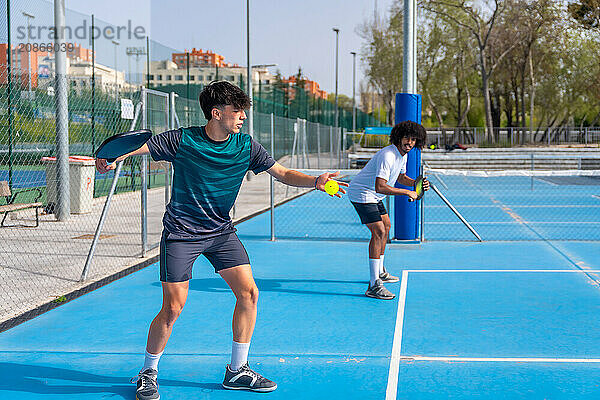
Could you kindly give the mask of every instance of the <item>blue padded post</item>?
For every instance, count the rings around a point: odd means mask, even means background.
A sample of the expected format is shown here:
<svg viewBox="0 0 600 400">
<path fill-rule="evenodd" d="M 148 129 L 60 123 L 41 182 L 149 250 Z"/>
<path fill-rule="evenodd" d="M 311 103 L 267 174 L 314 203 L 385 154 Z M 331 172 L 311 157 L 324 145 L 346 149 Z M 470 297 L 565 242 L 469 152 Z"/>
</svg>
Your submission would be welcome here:
<svg viewBox="0 0 600 400">
<path fill-rule="evenodd" d="M 395 196 L 394 238 L 398 240 L 417 240 L 420 236 L 420 213 L 419 201 L 409 202 L 407 196 Z M 409 120 L 421 124 L 421 95 L 414 94 L 396 93 L 395 123 Z M 415 178 L 420 174 L 421 158 L 421 151 L 415 148 L 408 153 L 407 168 L 406 174 L 411 178 Z M 412 187 L 407 187 L 396 183 L 395 187 L 413 190 Z"/>
</svg>

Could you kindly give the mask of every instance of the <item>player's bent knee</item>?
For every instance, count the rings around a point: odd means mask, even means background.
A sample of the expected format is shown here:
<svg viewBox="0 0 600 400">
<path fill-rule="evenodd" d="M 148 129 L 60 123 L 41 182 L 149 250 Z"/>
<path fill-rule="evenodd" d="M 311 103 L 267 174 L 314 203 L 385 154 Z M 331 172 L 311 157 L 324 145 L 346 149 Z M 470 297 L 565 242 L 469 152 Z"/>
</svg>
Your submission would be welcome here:
<svg viewBox="0 0 600 400">
<path fill-rule="evenodd" d="M 383 228 L 378 227 L 378 228 L 373 229 L 372 232 L 373 237 L 377 239 L 381 239 L 385 237 L 386 237 L 386 230 Z"/>
<path fill-rule="evenodd" d="M 239 293 L 238 300 L 251 305 L 255 306 L 258 302 L 259 291 L 256 285 L 254 285 L 247 288 L 246 288 Z"/>
<path fill-rule="evenodd" d="M 175 305 L 171 306 L 167 306 L 162 308 L 161 312 L 163 315 L 163 319 L 168 326 L 172 326 L 181 314 L 181 313 L 183 309 L 183 305 Z"/>
</svg>

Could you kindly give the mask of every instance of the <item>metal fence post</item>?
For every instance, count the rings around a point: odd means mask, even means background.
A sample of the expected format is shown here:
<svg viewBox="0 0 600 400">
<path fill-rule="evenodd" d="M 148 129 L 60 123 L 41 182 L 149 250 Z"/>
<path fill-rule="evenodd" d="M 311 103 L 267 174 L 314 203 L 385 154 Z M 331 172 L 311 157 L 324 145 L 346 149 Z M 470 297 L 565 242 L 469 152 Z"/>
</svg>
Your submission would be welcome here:
<svg viewBox="0 0 600 400">
<path fill-rule="evenodd" d="M 340 168 L 342 166 L 341 159 L 342 136 L 343 127 L 339 127 L 337 130 L 337 136 L 336 141 L 338 145 L 337 152 L 337 159 L 338 159 L 336 168 Z"/>
<path fill-rule="evenodd" d="M 532 153 L 530 154 L 531 166 L 531 171 L 534 171 L 535 167 L 534 160 L 534 153 Z M 531 176 L 531 190 L 534 190 L 534 182 L 533 173 Z"/>
<path fill-rule="evenodd" d="M 297 117 L 298 130 L 299 134 L 299 138 L 301 141 L 301 146 L 298 150 L 298 155 L 301 156 L 301 168 L 305 169 L 305 165 L 306 149 L 305 150 L 306 143 L 306 137 L 304 127 L 302 123 L 302 119 L 298 118 Z"/>
<path fill-rule="evenodd" d="M 333 166 L 333 128 L 334 127 L 330 126 L 330 163 L 329 167 L 332 168 Z"/>
<path fill-rule="evenodd" d="M 291 156 L 290 161 L 290 168 L 294 168 L 293 162 L 298 142 L 298 129 L 299 129 L 297 121 L 294 125 L 294 136 L 293 140 Z M 296 156 L 296 168 L 298 168 L 298 159 Z"/>
<path fill-rule="evenodd" d="M 343 130 L 343 127 L 342 129 L 343 135 L 342 142 L 343 146 L 342 147 L 342 156 L 345 160 L 344 164 L 344 168 L 348 169 L 348 160 L 346 151 L 347 135 L 347 131 Z"/>
<path fill-rule="evenodd" d="M 113 179 L 110 190 L 105 202 L 90 248 L 80 278 L 80 283 L 86 280 L 87 276 L 95 251 L 108 211 L 110 207 L 111 201 L 117 185 L 123 163 L 122 161 L 118 163 L 114 173 Z M 135 109 L 134 117 L 132 121 L 130 130 L 133 130 L 138 120 L 141 108 L 141 103 L 138 103 Z"/>
<path fill-rule="evenodd" d="M 303 124 L 303 138 L 304 142 L 303 151 L 303 158 L 306 158 L 306 166 L 309 170 L 311 168 L 310 165 L 310 160 L 309 158 L 310 152 L 308 148 L 308 142 L 307 125 L 307 121 L 308 120 L 304 119 L 302 120 Z"/>
<path fill-rule="evenodd" d="M 317 123 L 317 169 L 320 169 L 320 155 L 321 149 L 320 144 L 321 146 L 320 139 L 320 124 Z"/>
<path fill-rule="evenodd" d="M 172 186 L 172 166 L 169 162 L 165 172 L 165 206 L 170 202 Z M 170 130 L 178 129 L 179 127 L 176 120 L 176 98 L 179 96 L 174 92 L 170 92 Z"/>
<path fill-rule="evenodd" d="M 55 215 L 59 221 L 67 221 L 70 217 L 70 184 L 69 161 L 69 139 L 68 135 L 69 123 L 68 108 L 66 51 L 57 51 L 55 54 L 56 74 L 55 79 L 56 135 L 56 154 L 57 158 L 56 167 L 57 201 Z M 65 46 L 65 0 L 54 0 L 54 20 L 56 29 L 55 44 L 59 49 Z"/>
<path fill-rule="evenodd" d="M 274 212 L 274 178 L 270 174 L 270 211 L 271 209 L 270 218 L 270 222 L 271 236 L 270 240 L 273 241 L 275 240 Z M 274 114 L 271 112 L 270 119 L 271 124 L 270 129 L 270 136 L 271 154 L 274 155 Z"/>
<path fill-rule="evenodd" d="M 140 175 L 141 179 L 141 227 L 142 257 L 146 257 L 147 245 L 147 168 L 148 160 L 145 154 L 141 159 Z M 148 117 L 147 119 L 148 106 L 147 102 L 148 98 L 146 88 L 142 87 L 142 125 L 143 129 L 148 129 Z"/>
</svg>

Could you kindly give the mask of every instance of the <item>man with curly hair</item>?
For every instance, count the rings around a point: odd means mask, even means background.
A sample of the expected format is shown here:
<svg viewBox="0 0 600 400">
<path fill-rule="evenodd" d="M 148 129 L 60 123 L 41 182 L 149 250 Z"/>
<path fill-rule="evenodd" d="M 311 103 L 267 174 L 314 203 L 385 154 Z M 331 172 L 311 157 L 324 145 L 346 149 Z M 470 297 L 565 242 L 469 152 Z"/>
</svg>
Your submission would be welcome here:
<svg viewBox="0 0 600 400">
<path fill-rule="evenodd" d="M 403 121 L 394 126 L 390 135 L 390 145 L 377 152 L 351 182 L 348 188 L 348 196 L 358 214 L 362 224 L 366 225 L 372 234 L 369 244 L 369 260 L 370 282 L 365 295 L 372 298 L 387 300 L 392 300 L 396 296 L 384 287 L 384 282 L 398 282 L 399 278 L 390 274 L 383 265 L 385 248 L 391 226 L 391 222 L 383 201 L 386 195 L 405 195 L 414 200 L 418 195 L 414 191 L 395 187 L 395 182 L 407 186 L 413 186 L 415 181 L 406 175 L 407 153 L 414 147 L 421 149 L 426 141 L 426 131 L 423 126 L 411 121 Z M 429 190 L 429 183 L 425 178 L 424 183 L 424 189 Z"/>
<path fill-rule="evenodd" d="M 226 81 L 216 81 L 206 86 L 199 95 L 200 105 L 208 122 L 206 126 L 182 128 L 155 135 L 141 148 L 117 159 L 118 162 L 135 155 L 150 155 L 155 161 L 164 160 L 172 163 L 174 172 L 172 196 L 163 218 L 164 227 L 160 245 L 160 277 L 163 294 L 162 308 L 150 325 L 146 348 L 144 365 L 132 382 L 137 383 L 136 400 L 160 400 L 157 381 L 158 363 L 170 336 L 175 322 L 181 313 L 186 301 L 194 262 L 201 255 L 205 256 L 231 289 L 236 298 L 232 324 L 233 335 L 231 363 L 227 365 L 222 386 L 229 389 L 269 392 L 277 388 L 277 384 L 249 368 L 247 358 L 257 314 L 258 289 L 252 275 L 248 254 L 235 232 L 229 213 L 234 203 L 246 172 L 250 170 L 256 174 L 266 171 L 284 184 L 299 187 L 310 187 L 324 192 L 325 183 L 339 173 L 324 173 L 316 178 L 285 167 L 275 161 L 258 142 L 240 131 L 251 103 L 249 97 L 238 87 Z M 114 169 L 117 163 L 107 164 L 106 160 L 98 159 L 95 164 L 100 174 Z M 342 190 L 335 196 L 340 197 L 346 191 Z"/>
</svg>

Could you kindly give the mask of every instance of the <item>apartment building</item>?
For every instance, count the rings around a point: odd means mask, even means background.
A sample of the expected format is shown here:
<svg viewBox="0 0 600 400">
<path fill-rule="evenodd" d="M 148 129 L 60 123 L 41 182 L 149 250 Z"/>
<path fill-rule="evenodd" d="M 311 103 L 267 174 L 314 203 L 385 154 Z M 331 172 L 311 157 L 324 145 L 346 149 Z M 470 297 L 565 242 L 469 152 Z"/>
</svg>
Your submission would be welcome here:
<svg viewBox="0 0 600 400">
<path fill-rule="evenodd" d="M 238 86 L 244 86 L 246 79 L 247 69 L 237 65 L 222 67 L 215 64 L 211 65 L 195 66 L 190 60 L 189 77 L 189 83 L 205 85 L 214 80 L 227 80 Z M 150 74 L 147 76 L 151 86 L 159 89 L 163 86 L 188 83 L 188 70 L 185 65 L 181 69 L 176 62 L 169 60 L 153 61 L 150 64 Z M 252 70 L 253 82 L 255 86 L 259 84 L 259 78 L 264 85 L 273 81 L 273 77 L 266 68 L 255 68 Z"/>
<path fill-rule="evenodd" d="M 230 67 L 240 67 L 236 64 L 226 63 L 224 60 L 224 56 L 220 55 L 209 50 L 203 51 L 205 50 L 193 48 L 192 51 L 186 51 L 182 53 L 172 53 L 172 61 L 176 64 L 179 69 L 187 68 L 187 62 L 189 58 L 190 67 L 208 67 L 210 66 L 223 68 Z"/>
<path fill-rule="evenodd" d="M 311 95 L 318 98 L 327 99 L 327 91 L 321 90 L 318 83 L 314 81 L 304 78 L 304 89 Z M 295 86 L 297 81 L 297 76 L 293 75 L 286 79 L 282 79 L 284 83 L 288 84 L 288 86 Z"/>
</svg>

